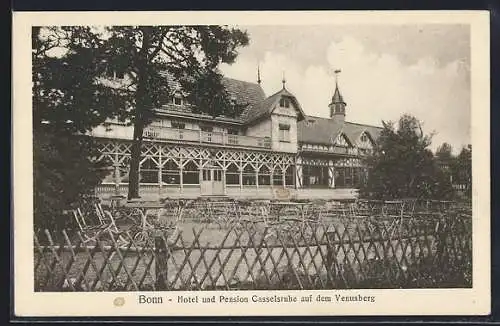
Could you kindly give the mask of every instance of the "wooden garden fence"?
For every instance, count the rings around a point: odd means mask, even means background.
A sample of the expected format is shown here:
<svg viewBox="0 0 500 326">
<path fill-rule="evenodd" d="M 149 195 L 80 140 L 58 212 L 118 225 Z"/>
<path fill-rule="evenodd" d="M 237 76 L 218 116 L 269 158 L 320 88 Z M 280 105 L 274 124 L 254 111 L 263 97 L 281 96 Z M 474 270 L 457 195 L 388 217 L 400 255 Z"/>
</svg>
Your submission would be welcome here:
<svg viewBox="0 0 500 326">
<path fill-rule="evenodd" d="M 472 216 L 457 214 L 453 216 L 424 216 L 407 219 L 386 219 L 371 217 L 333 223 L 324 223 L 312 221 L 263 226 L 257 223 L 236 224 L 215 234 L 210 228 L 200 227 L 173 233 L 169 231 L 155 231 L 150 234 L 149 241 L 139 244 L 126 232 L 120 234 L 107 230 L 98 236 L 96 243 L 89 243 L 79 234 L 71 235 L 63 231 L 61 236 L 45 231 L 34 236 L 34 269 L 35 291 L 74 291 L 215 290 L 271 289 L 421 288 L 438 287 L 472 287 Z"/>
</svg>

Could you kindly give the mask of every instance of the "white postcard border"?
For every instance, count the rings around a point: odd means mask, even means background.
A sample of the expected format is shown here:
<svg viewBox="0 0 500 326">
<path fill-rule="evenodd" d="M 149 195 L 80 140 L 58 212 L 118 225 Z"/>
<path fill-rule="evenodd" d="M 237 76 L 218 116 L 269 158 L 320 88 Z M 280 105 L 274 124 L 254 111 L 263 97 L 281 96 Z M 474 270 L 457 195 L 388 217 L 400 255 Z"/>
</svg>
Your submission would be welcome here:
<svg viewBox="0 0 500 326">
<path fill-rule="evenodd" d="M 173 316 L 330 315 L 482 315 L 489 314 L 491 309 L 490 274 L 490 125 L 489 11 L 425 11 L 305 12 L 270 12 L 14 12 L 13 17 L 13 173 L 14 276 L 14 304 L 16 316 Z M 178 295 L 200 296 L 224 295 L 224 292 L 164 292 L 154 293 L 174 301 L 156 305 L 138 305 L 138 295 L 149 293 L 121 292 L 93 293 L 35 293 L 33 275 L 33 192 L 31 96 L 31 26 L 50 25 L 92 25 L 165 24 L 220 24 L 259 25 L 263 22 L 268 25 L 368 24 L 471 24 L 471 128 L 473 152 L 473 289 L 427 289 L 284 291 L 242 291 L 229 293 L 250 298 L 254 294 L 307 296 L 312 293 L 314 297 L 322 293 L 376 296 L 376 303 L 311 303 L 263 304 L 255 303 L 175 304 Z M 119 296 L 125 300 L 124 306 L 117 306 L 112 303 Z"/>
</svg>

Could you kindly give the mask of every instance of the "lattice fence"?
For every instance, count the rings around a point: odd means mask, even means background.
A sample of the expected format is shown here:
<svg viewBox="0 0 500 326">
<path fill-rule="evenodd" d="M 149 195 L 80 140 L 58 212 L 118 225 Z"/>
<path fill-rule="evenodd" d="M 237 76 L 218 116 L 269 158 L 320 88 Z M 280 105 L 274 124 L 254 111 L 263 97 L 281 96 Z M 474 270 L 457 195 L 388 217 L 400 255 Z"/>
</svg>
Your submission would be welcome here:
<svg viewBox="0 0 500 326">
<path fill-rule="evenodd" d="M 385 219 L 373 217 L 327 224 L 315 221 L 282 223 L 276 226 L 249 222 L 233 225 L 231 229 L 215 231 L 206 227 L 197 227 L 181 232 L 157 231 L 151 235 L 151 240 L 139 245 L 126 232 L 119 234 L 108 230 L 100 235 L 96 243 L 90 245 L 79 235 L 71 237 L 65 232 L 56 241 L 48 230 L 35 236 L 35 291 L 105 291 L 172 290 L 305 289 L 381 288 L 462 287 L 472 287 L 472 249 L 471 216 L 458 215 L 443 217 L 416 217 L 407 220 Z"/>
</svg>

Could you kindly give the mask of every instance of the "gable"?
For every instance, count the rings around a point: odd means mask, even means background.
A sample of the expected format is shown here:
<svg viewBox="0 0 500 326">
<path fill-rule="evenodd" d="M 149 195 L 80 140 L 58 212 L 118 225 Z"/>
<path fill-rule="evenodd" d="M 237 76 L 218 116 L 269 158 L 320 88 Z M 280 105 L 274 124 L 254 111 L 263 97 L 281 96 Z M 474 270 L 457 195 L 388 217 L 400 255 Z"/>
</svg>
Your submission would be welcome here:
<svg viewBox="0 0 500 326">
<path fill-rule="evenodd" d="M 374 147 L 375 142 L 374 142 L 373 138 L 368 131 L 367 132 L 366 130 L 362 132 L 357 140 L 357 147 L 362 148 L 370 149 Z"/>
<path fill-rule="evenodd" d="M 348 147 L 352 147 L 352 145 L 348 138 L 347 137 L 342 131 L 337 137 L 334 143 L 335 146 Z"/>
<path fill-rule="evenodd" d="M 296 97 L 284 88 L 265 99 L 262 104 L 254 108 L 246 114 L 246 122 L 251 124 L 274 113 L 283 112 L 279 111 L 283 109 L 288 113 L 285 115 L 291 115 L 290 111 L 286 111 L 291 109 L 295 110 L 295 114 L 292 115 L 296 117 L 299 122 L 304 119 L 305 115 Z M 288 108 L 286 107 L 281 108 L 280 104 L 283 98 L 285 98 L 289 100 Z M 277 107 L 280 109 L 276 111 Z"/>
<path fill-rule="evenodd" d="M 275 105 L 271 112 L 271 114 L 276 114 L 296 117 L 301 115 L 299 114 L 301 114 L 300 110 L 297 105 L 296 101 L 292 98 L 288 96 L 281 96 Z"/>
</svg>

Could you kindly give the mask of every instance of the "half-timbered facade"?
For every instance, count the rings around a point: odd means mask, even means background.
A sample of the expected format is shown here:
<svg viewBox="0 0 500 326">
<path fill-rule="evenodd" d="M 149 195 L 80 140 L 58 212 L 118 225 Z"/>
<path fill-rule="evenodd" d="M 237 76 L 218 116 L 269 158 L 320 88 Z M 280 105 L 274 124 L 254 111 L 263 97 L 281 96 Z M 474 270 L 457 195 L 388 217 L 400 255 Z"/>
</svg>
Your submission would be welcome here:
<svg viewBox="0 0 500 326">
<path fill-rule="evenodd" d="M 140 171 L 140 195 L 144 198 L 193 198 L 203 196 L 226 196 L 238 198 L 342 198 L 355 196 L 355 190 L 366 177 L 366 171 L 360 159 L 370 151 L 380 131 L 378 127 L 357 124 L 345 121 L 345 104 L 337 84 L 330 105 L 330 118 L 306 116 L 297 98 L 287 90 L 283 81 L 283 88 L 267 98 L 259 83 L 253 83 L 225 78 L 224 85 L 235 105 L 245 107 L 237 118 L 220 117 L 214 118 L 206 115 L 193 113 L 185 95 L 179 87 L 174 86 L 166 104 L 156 110 L 156 118 L 144 131 Z M 104 199 L 114 196 L 126 196 L 133 130 L 132 126 L 111 121 L 105 125 L 95 128 L 91 134 L 98 139 L 101 154 L 113 163 L 108 175 L 96 190 L 98 196 Z"/>
</svg>

